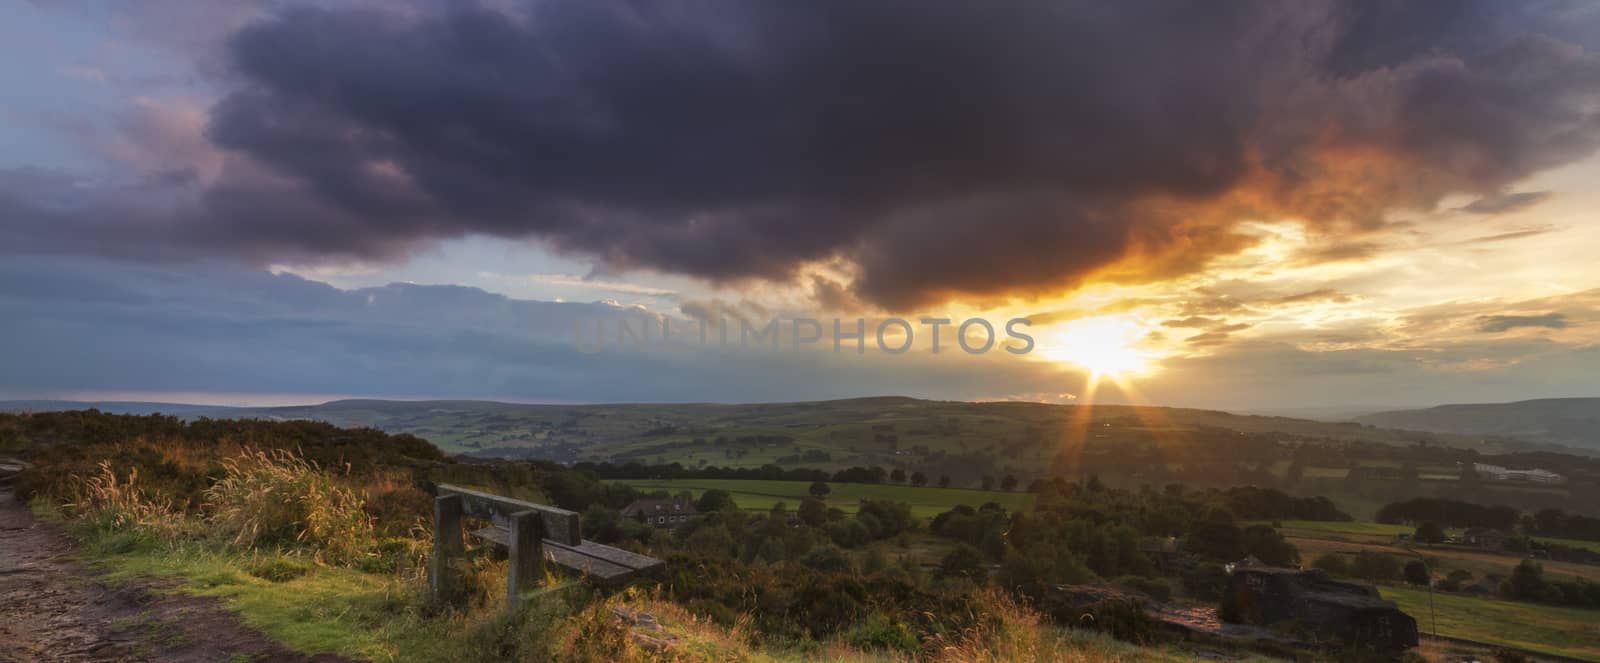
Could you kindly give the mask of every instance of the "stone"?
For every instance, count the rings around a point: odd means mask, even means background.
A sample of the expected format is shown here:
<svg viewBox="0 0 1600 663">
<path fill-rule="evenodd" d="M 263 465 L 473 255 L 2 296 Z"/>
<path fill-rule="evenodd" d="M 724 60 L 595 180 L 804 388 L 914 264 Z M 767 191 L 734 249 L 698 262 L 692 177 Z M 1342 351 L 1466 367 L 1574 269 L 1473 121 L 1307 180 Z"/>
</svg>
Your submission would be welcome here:
<svg viewBox="0 0 1600 663">
<path fill-rule="evenodd" d="M 1266 626 L 1293 621 L 1320 639 L 1324 638 L 1355 646 L 1391 651 L 1403 650 L 1418 645 L 1417 620 L 1399 609 L 1395 603 L 1383 600 L 1374 586 L 1335 580 L 1319 569 L 1303 570 L 1268 567 L 1236 568 L 1218 613 L 1225 621 Z"/>
</svg>

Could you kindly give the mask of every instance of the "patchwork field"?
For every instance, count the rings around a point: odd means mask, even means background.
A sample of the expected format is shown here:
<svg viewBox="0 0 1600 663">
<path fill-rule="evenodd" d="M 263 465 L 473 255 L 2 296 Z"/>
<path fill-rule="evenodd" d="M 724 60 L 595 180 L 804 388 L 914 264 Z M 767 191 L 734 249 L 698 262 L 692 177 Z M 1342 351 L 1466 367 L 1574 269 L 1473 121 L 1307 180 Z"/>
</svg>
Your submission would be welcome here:
<svg viewBox="0 0 1600 663">
<path fill-rule="evenodd" d="M 1600 611 L 1548 606 L 1435 592 L 1432 597 L 1439 635 L 1512 646 L 1534 651 L 1589 660 L 1600 660 Z M 1434 630 L 1427 590 L 1386 586 L 1381 588 L 1383 597 L 1397 602 L 1402 609 L 1417 619 L 1419 631 L 1430 633 Z"/>
<path fill-rule="evenodd" d="M 1119 425 L 1133 420 L 1145 435 L 1186 438 L 1208 428 L 1409 446 L 1424 436 L 1434 444 L 1492 450 L 1481 438 L 1374 428 L 1347 422 L 1341 423 L 1180 408 L 1098 405 L 1087 411 L 1073 406 L 1015 402 L 972 403 L 884 397 L 811 402 L 759 404 L 692 404 L 543 405 L 476 401 L 410 401 L 342 400 L 319 405 L 266 408 L 214 408 L 152 404 L 100 404 L 110 411 L 164 411 L 190 418 L 198 416 L 320 420 L 342 426 L 366 426 L 424 437 L 449 452 L 504 457 L 533 456 L 558 460 L 627 460 L 717 464 L 753 468 L 805 450 L 828 451 L 834 459 L 806 466 L 843 467 L 868 461 L 886 463 L 906 454 L 953 453 L 1037 442 L 1006 461 L 1024 469 L 1053 454 L 1069 422 Z M 66 409 L 71 403 L 0 402 L 0 410 Z M 734 439 L 778 435 L 786 441 L 713 445 L 717 437 Z M 1308 477 L 1342 477 L 1342 468 L 1311 468 Z M 1093 438 L 1117 443 L 1118 431 L 1097 431 Z"/>
<path fill-rule="evenodd" d="M 914 516 L 931 517 L 958 505 L 977 507 L 987 502 L 995 502 L 1011 510 L 1027 508 L 1032 505 L 1033 495 L 1029 493 L 873 484 L 829 483 L 831 491 L 825 501 L 831 506 L 853 513 L 860 499 L 887 500 L 911 504 Z M 686 490 L 698 497 L 707 490 L 718 489 L 728 491 L 741 509 L 766 510 L 781 501 L 792 509 L 808 495 L 809 482 L 787 481 L 694 479 L 667 480 L 624 479 L 609 482 L 628 485 L 641 490 L 664 490 L 674 493 Z"/>
</svg>

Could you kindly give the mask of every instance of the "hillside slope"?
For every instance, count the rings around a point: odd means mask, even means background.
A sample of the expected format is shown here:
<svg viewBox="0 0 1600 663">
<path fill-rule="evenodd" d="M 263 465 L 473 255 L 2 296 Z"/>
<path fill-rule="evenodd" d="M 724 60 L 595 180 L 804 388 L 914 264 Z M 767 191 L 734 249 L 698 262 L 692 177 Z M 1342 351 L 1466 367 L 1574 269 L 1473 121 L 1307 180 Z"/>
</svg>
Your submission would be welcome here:
<svg viewBox="0 0 1600 663">
<path fill-rule="evenodd" d="M 1557 444 L 1593 450 L 1600 449 L 1600 398 L 1562 398 L 1533 400 L 1505 403 L 1444 405 L 1425 409 L 1382 412 L 1357 417 L 1357 422 L 1382 427 L 1399 428 L 1457 435 L 1512 437 L 1539 443 Z"/>
<path fill-rule="evenodd" d="M 568 462 L 590 460 L 700 463 L 751 468 L 814 451 L 806 465 L 828 468 L 903 460 L 906 455 L 936 453 L 960 454 L 1017 445 L 1034 446 L 1047 455 L 1070 429 L 1098 428 L 1090 437 L 1110 443 L 1125 432 L 1218 440 L 1216 431 L 1400 445 L 1423 441 L 1442 446 L 1469 446 L 1485 452 L 1527 450 L 1528 445 L 1508 440 L 1485 446 L 1480 438 L 1380 428 L 1347 421 L 1335 422 L 1168 407 L 1112 405 L 1079 406 L 1021 402 L 983 402 L 933 401 L 899 397 L 876 397 L 814 402 L 737 404 L 622 404 L 554 405 L 472 401 L 341 400 L 318 405 L 262 408 L 214 408 L 152 404 L 91 404 L 0 402 L 0 410 L 78 409 L 111 405 L 120 410 L 169 413 L 188 419 L 199 417 L 321 420 L 342 427 L 368 427 L 423 437 L 447 452 L 499 458 L 538 457 Z"/>
</svg>

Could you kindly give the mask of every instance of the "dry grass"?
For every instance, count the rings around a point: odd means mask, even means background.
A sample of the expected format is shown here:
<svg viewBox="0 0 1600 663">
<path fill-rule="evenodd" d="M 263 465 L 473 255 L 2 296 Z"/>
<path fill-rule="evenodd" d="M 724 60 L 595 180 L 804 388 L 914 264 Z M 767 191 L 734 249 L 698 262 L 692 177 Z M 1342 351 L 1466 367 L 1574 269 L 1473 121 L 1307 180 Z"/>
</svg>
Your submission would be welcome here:
<svg viewBox="0 0 1600 663">
<path fill-rule="evenodd" d="M 73 477 L 69 491 L 70 501 L 62 506 L 64 511 L 89 527 L 108 532 L 122 532 L 168 540 L 175 538 L 185 529 L 184 518 L 167 499 L 151 496 L 140 485 L 138 467 L 130 469 L 125 478 L 119 478 L 109 461 L 100 461 L 97 472 L 86 477 Z"/>
<path fill-rule="evenodd" d="M 372 543 L 373 528 L 361 495 L 294 453 L 283 450 L 249 450 L 223 461 L 225 475 L 205 491 L 205 511 L 214 531 L 227 538 L 232 546 L 245 551 L 264 545 L 288 545 L 308 548 L 321 558 L 336 561 L 350 560 Z"/>
</svg>

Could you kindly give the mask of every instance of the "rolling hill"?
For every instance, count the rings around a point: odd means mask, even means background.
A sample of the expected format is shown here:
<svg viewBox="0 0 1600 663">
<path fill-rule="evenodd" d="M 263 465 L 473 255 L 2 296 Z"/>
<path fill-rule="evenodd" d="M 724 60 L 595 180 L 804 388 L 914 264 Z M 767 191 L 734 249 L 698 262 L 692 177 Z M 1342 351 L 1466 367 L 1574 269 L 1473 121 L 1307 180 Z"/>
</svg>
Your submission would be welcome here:
<svg viewBox="0 0 1600 663">
<path fill-rule="evenodd" d="M 1600 398 L 1562 398 L 1531 400 L 1507 403 L 1445 405 L 1424 409 L 1392 411 L 1369 414 L 1356 418 L 1358 422 L 1375 426 L 1434 432 L 1444 434 L 1480 436 L 1503 436 L 1541 443 L 1562 445 L 1590 450 L 1600 450 Z"/>
<path fill-rule="evenodd" d="M 1350 422 L 1335 422 L 1168 407 L 1107 405 L 1089 407 L 1022 402 L 983 402 L 933 401 L 899 397 L 879 397 L 813 402 L 748 404 L 622 404 L 556 405 L 471 401 L 343 400 L 308 406 L 249 408 L 140 403 L 73 403 L 62 401 L 0 401 L 0 410 L 66 410 L 93 407 L 109 412 L 142 413 L 160 412 L 185 417 L 292 419 L 322 420 L 340 426 L 363 426 L 424 437 L 447 452 L 501 458 L 538 457 L 561 461 L 606 460 L 755 467 L 810 453 L 805 465 L 828 468 L 900 460 L 897 456 L 1005 450 L 1060 440 L 1069 427 L 1093 426 L 1089 438 L 1113 445 L 1128 431 L 1182 437 L 1203 437 L 1197 433 L 1258 434 L 1403 445 L 1424 441 L 1441 446 L 1470 446 L 1487 452 L 1529 449 L 1529 445 L 1505 439 L 1486 446 L 1480 437 L 1397 430 Z"/>
</svg>

